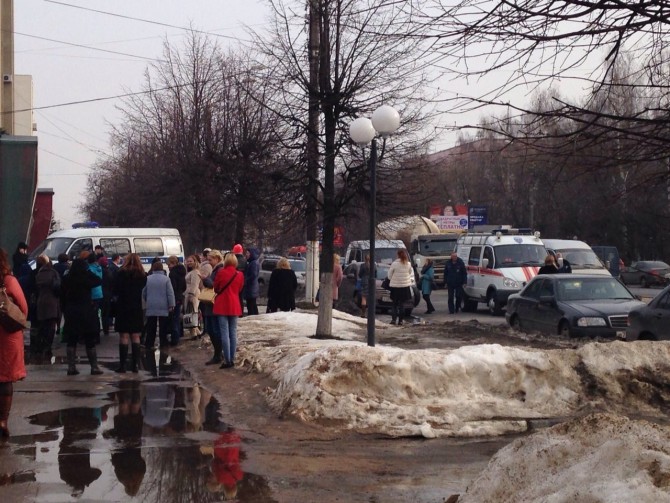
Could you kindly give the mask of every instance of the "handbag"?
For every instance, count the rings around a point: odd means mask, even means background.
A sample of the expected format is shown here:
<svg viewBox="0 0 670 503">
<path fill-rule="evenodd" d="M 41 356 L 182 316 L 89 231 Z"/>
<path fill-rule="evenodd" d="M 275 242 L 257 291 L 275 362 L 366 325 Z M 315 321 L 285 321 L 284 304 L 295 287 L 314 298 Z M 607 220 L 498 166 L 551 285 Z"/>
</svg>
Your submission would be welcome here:
<svg viewBox="0 0 670 503">
<path fill-rule="evenodd" d="M 24 329 L 27 325 L 27 321 L 26 317 L 7 292 L 3 282 L 3 284 L 0 288 L 0 324 L 7 332 L 15 332 Z"/>
<path fill-rule="evenodd" d="M 387 276 L 387 278 L 384 278 L 381 285 L 383 289 L 388 290 L 390 290 L 390 280 Z"/>
<path fill-rule="evenodd" d="M 182 320 L 184 329 L 190 329 L 199 327 L 199 313 L 195 312 L 184 314 Z"/>
<path fill-rule="evenodd" d="M 215 298 L 216 294 L 213 288 L 205 288 L 200 291 L 198 298 L 200 302 L 213 303 Z"/>
</svg>

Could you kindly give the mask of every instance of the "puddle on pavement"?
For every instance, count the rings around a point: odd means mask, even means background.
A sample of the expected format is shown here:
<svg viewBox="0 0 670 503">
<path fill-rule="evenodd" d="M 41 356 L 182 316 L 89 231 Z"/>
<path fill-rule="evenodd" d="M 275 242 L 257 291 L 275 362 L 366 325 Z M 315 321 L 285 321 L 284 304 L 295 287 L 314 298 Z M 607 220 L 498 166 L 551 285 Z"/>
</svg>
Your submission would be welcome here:
<svg viewBox="0 0 670 503">
<path fill-rule="evenodd" d="M 0 475 L 0 485 L 31 483 L 29 501 L 125 501 L 139 499 L 149 502 L 236 500 L 240 502 L 273 501 L 266 479 L 251 473 L 243 473 L 241 463 L 245 457 L 239 432 L 219 420 L 219 404 L 206 389 L 182 380 L 154 379 L 147 381 L 121 380 L 116 390 L 108 394 L 108 404 L 101 407 L 83 407 L 67 408 L 38 414 L 27 418 L 31 423 L 45 428 L 40 434 L 10 437 L 3 447 L 11 449 L 13 455 L 28 458 L 33 469 Z"/>
</svg>

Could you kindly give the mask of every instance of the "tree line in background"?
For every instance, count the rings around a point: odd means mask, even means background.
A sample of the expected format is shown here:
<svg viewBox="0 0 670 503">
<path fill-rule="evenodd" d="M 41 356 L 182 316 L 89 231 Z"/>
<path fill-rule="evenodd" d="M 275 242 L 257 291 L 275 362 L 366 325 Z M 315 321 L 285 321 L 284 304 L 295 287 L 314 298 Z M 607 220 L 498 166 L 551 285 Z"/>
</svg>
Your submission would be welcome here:
<svg viewBox="0 0 670 503">
<path fill-rule="evenodd" d="M 346 239 L 366 238 L 369 185 L 367 152 L 349 142 L 347 125 L 354 117 L 367 116 L 380 104 L 391 104 L 401 111 L 401 131 L 383 147 L 378 168 L 378 220 L 405 214 L 427 214 L 428 206 L 450 200 L 488 206 L 490 222 L 532 226 L 546 237 L 581 239 L 593 244 L 616 245 L 627 261 L 642 258 L 670 258 L 668 235 L 668 74 L 664 43 L 666 19 L 652 16 L 655 1 L 633 9 L 607 2 L 489 2 L 472 11 L 470 2 L 309 0 L 318 21 L 319 46 L 316 81 L 310 78 L 308 35 L 303 2 L 273 1 L 273 25 L 256 46 L 223 51 L 205 35 L 193 33 L 184 48 L 166 46 L 163 61 L 146 70 L 145 91 L 122 104 L 123 121 L 113 127 L 113 155 L 99 161 L 92 171 L 82 212 L 105 225 L 178 227 L 189 252 L 209 245 L 226 249 L 236 242 L 281 250 L 305 242 L 309 225 L 324 229 L 326 240 L 332 240 L 332 225 L 344 226 Z M 443 101 L 451 114 L 472 107 L 505 107 L 501 116 L 483 117 L 473 135 L 463 132 L 457 146 L 441 155 L 427 152 L 436 135 L 431 115 L 439 98 L 429 87 L 441 76 L 482 77 L 514 67 L 494 92 Z M 541 87 L 558 77 L 579 79 L 589 91 L 578 99 L 560 95 L 559 86 Z M 510 102 L 505 95 L 522 81 L 538 86 L 533 100 Z M 596 51 L 602 73 L 576 76 L 565 73 L 592 61 Z M 317 136 L 318 171 L 309 168 L 308 135 Z M 310 131 L 309 107 L 318 104 L 318 131 Z M 576 29 L 567 32 L 562 24 L 579 19 Z M 628 22 L 613 14 L 625 10 Z M 555 62 L 549 72 L 543 63 Z"/>
</svg>

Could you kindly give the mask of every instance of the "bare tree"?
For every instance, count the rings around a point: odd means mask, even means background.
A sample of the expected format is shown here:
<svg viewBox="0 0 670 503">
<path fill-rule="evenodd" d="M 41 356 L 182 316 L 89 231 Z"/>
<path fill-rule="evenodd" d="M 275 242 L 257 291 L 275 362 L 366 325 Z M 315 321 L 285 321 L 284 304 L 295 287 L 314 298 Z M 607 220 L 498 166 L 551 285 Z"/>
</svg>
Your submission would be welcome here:
<svg viewBox="0 0 670 503">
<path fill-rule="evenodd" d="M 275 22 L 271 37 L 260 45 L 268 59 L 277 88 L 283 91 L 271 105 L 295 133 L 285 141 L 295 152 L 293 170 L 281 182 L 298 184 L 304 188 L 316 183 L 319 189 L 318 194 L 305 190 L 304 206 L 316 201 L 322 216 L 321 294 L 317 335 L 327 337 L 332 333 L 331 290 L 333 266 L 333 238 L 335 225 L 356 198 L 365 193 L 368 173 L 367 164 L 359 149 L 352 146 L 348 136 L 348 123 L 357 116 L 368 116 L 380 104 L 391 104 L 399 109 L 403 122 L 399 137 L 411 137 L 412 141 L 393 141 L 393 148 L 383 149 L 379 166 L 380 193 L 390 194 L 403 192 L 405 186 L 399 186 L 398 164 L 401 154 L 420 148 L 425 138 L 418 134 L 417 121 L 422 117 L 421 86 L 429 81 L 418 50 L 421 43 L 395 35 L 408 27 L 409 19 L 394 1 L 386 0 L 372 0 L 365 2 L 338 0 L 310 0 L 308 5 L 313 27 L 318 27 L 318 44 L 311 44 L 311 50 L 318 61 L 318 79 L 310 79 L 306 26 L 301 3 L 277 0 L 271 2 L 274 10 Z M 307 167 L 305 140 L 310 130 L 308 110 L 311 96 L 319 106 L 318 154 L 321 162 L 318 173 L 311 172 Z M 407 183 L 407 191 L 416 186 Z"/>
</svg>

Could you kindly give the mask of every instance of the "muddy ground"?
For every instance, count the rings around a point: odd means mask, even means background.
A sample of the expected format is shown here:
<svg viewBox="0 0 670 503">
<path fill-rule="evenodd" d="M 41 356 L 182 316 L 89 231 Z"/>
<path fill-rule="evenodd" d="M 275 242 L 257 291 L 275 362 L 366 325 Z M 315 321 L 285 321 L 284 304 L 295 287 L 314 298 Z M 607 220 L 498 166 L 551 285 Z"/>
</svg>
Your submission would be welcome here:
<svg viewBox="0 0 670 503">
<path fill-rule="evenodd" d="M 283 502 L 306 501 L 335 502 L 380 502 L 385 501 L 444 502 L 451 496 L 465 491 L 468 484 L 487 464 L 492 455 L 518 436 L 474 439 L 434 439 L 412 438 L 392 439 L 375 435 L 364 435 L 338 429 L 336 425 L 301 422 L 292 417 L 280 417 L 271 410 L 265 401 L 266 391 L 276 385 L 267 377 L 244 368 L 225 370 L 203 364 L 211 355 L 211 348 L 207 340 L 187 340 L 171 353 L 204 386 L 210 389 L 222 403 L 222 419 L 242 433 L 244 440 L 244 470 L 264 477 L 271 489 L 272 501 Z M 455 348 L 463 345 L 492 343 L 541 348 L 573 347 L 581 342 L 521 334 L 516 334 L 504 325 L 493 325 L 468 321 L 411 325 L 377 330 L 377 344 L 413 349 L 434 348 Z"/>
</svg>

